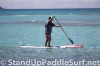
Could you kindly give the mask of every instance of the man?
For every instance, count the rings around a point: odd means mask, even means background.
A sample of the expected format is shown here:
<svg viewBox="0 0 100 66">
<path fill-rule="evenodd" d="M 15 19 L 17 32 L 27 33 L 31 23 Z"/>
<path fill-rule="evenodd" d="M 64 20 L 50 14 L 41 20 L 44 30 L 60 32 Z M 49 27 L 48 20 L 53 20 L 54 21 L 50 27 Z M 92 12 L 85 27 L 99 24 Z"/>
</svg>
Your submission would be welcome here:
<svg viewBox="0 0 100 66">
<path fill-rule="evenodd" d="M 45 25 L 45 34 L 46 38 L 45 45 L 47 47 L 51 47 L 50 43 L 51 41 L 51 39 L 52 27 L 56 26 L 54 27 L 60 27 L 62 26 L 58 26 L 52 23 L 53 18 L 55 18 L 55 16 L 51 16 L 53 17 L 49 17 Z"/>
</svg>

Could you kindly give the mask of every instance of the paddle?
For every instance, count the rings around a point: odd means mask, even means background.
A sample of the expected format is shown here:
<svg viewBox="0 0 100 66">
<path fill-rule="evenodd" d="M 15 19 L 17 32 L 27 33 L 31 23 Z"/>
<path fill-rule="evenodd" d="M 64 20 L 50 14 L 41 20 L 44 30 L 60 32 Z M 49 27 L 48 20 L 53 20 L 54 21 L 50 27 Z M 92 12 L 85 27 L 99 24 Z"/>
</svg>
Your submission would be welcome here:
<svg viewBox="0 0 100 66">
<path fill-rule="evenodd" d="M 61 26 L 61 28 L 69 40 L 72 44 L 74 43 L 68 36 L 62 27 L 56 18 L 55 16 L 55 19 L 59 25 L 60 26 Z"/>
</svg>

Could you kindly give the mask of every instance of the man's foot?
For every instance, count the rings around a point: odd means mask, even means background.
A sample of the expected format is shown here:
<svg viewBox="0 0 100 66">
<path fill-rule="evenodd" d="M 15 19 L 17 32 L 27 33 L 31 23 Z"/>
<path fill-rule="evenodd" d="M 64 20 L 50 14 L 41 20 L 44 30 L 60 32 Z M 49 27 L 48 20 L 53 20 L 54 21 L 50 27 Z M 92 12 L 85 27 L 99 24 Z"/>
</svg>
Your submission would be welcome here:
<svg viewBox="0 0 100 66">
<path fill-rule="evenodd" d="M 48 47 L 52 47 L 51 44 L 50 46 L 46 46 Z"/>
</svg>

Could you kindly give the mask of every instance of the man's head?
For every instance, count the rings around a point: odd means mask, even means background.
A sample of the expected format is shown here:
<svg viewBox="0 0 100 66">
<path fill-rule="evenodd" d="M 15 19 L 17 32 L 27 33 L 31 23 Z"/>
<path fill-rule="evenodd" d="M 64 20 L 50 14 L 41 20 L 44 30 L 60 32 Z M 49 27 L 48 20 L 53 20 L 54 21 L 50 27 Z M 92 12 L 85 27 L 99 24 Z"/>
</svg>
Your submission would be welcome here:
<svg viewBox="0 0 100 66">
<path fill-rule="evenodd" d="M 50 19 L 51 19 L 51 17 L 47 18 Z"/>
<path fill-rule="evenodd" d="M 49 20 L 53 17 L 49 17 L 48 20 Z M 52 18 L 52 20 L 53 20 L 53 19 Z"/>
</svg>

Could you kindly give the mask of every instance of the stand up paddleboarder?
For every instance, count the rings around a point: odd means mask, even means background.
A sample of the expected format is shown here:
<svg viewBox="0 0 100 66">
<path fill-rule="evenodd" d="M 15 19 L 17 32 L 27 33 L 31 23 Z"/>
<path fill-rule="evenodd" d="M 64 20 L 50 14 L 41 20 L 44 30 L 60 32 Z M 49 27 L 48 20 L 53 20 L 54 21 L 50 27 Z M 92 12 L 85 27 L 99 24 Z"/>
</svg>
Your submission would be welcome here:
<svg viewBox="0 0 100 66">
<path fill-rule="evenodd" d="M 56 25 L 52 23 L 53 18 L 55 18 L 55 16 L 52 16 L 51 18 L 50 16 L 46 22 L 45 27 L 45 35 L 46 39 L 45 44 L 46 47 L 51 47 L 50 43 L 51 41 L 51 39 L 52 27 L 56 26 L 54 27 L 62 27 L 60 25 Z"/>
</svg>

